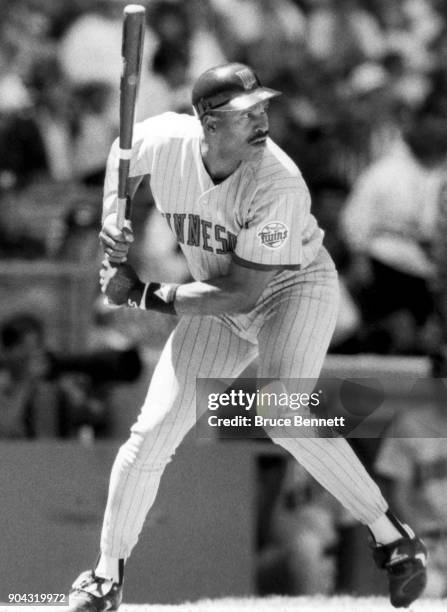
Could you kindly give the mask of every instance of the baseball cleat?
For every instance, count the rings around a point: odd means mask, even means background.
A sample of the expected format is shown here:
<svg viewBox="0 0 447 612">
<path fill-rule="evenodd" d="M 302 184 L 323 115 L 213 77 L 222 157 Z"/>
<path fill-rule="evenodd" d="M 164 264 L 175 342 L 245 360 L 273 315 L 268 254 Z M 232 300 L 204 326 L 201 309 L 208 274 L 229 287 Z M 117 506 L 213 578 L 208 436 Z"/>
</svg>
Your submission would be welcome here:
<svg viewBox="0 0 447 612">
<path fill-rule="evenodd" d="M 397 608 L 407 607 L 421 595 L 425 588 L 427 580 L 426 568 L 428 555 L 426 545 L 417 537 L 403 537 L 387 545 L 372 545 L 375 564 L 380 568 L 387 570 L 391 605 Z"/>
<path fill-rule="evenodd" d="M 68 612 L 104 612 L 108 610 L 117 610 L 122 600 L 122 586 L 110 580 L 95 576 L 93 570 L 82 572 L 73 584 L 69 594 L 69 603 Z"/>
</svg>

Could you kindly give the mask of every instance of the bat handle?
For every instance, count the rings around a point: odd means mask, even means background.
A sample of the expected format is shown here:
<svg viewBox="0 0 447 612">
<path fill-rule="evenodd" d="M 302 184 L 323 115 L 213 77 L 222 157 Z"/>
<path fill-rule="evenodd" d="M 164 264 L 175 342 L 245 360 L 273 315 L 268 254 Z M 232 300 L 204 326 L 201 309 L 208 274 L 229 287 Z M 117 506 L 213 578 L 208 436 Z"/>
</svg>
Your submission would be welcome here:
<svg viewBox="0 0 447 612">
<path fill-rule="evenodd" d="M 117 220 L 118 229 L 123 229 L 126 219 L 130 219 L 131 213 L 131 200 L 127 188 L 127 179 L 129 175 L 129 171 L 130 157 L 126 157 L 124 158 L 120 157 L 118 169 L 118 197 Z"/>
<path fill-rule="evenodd" d="M 125 197 L 117 197 L 117 228 L 122 231 L 125 225 L 126 220 L 130 220 L 131 216 L 131 207 L 132 203 L 130 195 L 126 195 Z M 118 268 L 121 264 L 115 262 L 110 262 L 111 267 Z M 111 305 L 107 302 L 107 298 L 105 298 L 104 304 Z"/>
<path fill-rule="evenodd" d="M 131 199 L 129 195 L 127 195 L 123 198 L 118 197 L 117 216 L 117 225 L 118 229 L 122 230 L 125 224 L 125 221 L 131 219 Z"/>
</svg>

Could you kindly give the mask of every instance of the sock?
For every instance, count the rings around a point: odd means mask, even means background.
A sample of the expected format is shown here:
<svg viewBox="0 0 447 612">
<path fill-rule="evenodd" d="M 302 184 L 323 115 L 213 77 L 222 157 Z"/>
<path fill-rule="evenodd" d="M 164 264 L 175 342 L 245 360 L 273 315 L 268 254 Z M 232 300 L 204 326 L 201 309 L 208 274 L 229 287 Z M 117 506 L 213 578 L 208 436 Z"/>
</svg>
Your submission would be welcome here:
<svg viewBox="0 0 447 612">
<path fill-rule="evenodd" d="M 124 560 L 108 556 L 102 553 L 101 553 L 98 561 L 94 571 L 95 575 L 102 578 L 113 580 L 114 583 L 122 584 L 123 576 Z"/>
<path fill-rule="evenodd" d="M 377 544 L 381 544 L 384 545 L 389 544 L 403 537 L 414 537 L 415 535 L 407 525 L 403 525 L 389 510 L 378 518 L 378 519 L 368 526 Z"/>
</svg>

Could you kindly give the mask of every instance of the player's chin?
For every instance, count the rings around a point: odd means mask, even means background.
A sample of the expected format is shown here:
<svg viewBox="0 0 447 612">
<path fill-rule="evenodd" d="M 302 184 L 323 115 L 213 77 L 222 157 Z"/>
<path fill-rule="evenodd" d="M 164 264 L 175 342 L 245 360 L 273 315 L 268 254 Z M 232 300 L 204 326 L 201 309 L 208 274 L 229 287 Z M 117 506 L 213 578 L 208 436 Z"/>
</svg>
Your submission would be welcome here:
<svg viewBox="0 0 447 612">
<path fill-rule="evenodd" d="M 266 145 L 266 139 L 262 140 L 260 139 L 252 143 L 251 141 L 246 148 L 247 152 L 246 157 L 249 158 L 254 158 L 258 157 L 262 155 L 265 149 Z"/>
</svg>

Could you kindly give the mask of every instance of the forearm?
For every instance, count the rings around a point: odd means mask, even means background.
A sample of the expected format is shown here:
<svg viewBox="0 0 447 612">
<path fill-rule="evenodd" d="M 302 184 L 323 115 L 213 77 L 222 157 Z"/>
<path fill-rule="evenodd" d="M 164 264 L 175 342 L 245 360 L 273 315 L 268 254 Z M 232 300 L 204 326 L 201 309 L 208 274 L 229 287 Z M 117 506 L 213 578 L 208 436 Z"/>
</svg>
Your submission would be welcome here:
<svg viewBox="0 0 447 612">
<path fill-rule="evenodd" d="M 236 265 L 231 267 L 230 274 L 202 282 L 198 281 L 184 284 L 178 284 L 154 282 L 144 283 L 129 264 L 125 263 L 113 267 L 107 259 L 103 263 L 100 273 L 101 290 L 113 305 L 124 305 L 145 310 L 156 310 L 163 313 L 183 315 L 232 314 L 248 312 L 254 307 L 262 292 L 276 273 L 276 270 L 259 270 L 242 268 Z"/>
<path fill-rule="evenodd" d="M 231 314 L 242 313 L 251 309 L 254 305 L 255 301 L 252 296 L 247 295 L 243 287 L 231 285 L 228 277 L 219 277 L 219 278 L 203 282 L 192 282 L 178 286 L 175 297 L 174 307 L 177 314 L 184 315 Z"/>
<path fill-rule="evenodd" d="M 192 316 L 199 315 L 234 314 L 248 312 L 254 305 L 255 299 L 249 295 L 241 288 L 231 285 L 227 277 L 221 277 L 211 281 L 201 282 L 193 282 L 184 284 L 156 283 L 141 284 L 140 289 L 136 288 L 134 295 L 141 294 L 141 298 L 133 298 L 133 303 L 145 310 L 158 310 L 169 314 L 186 315 Z"/>
</svg>

